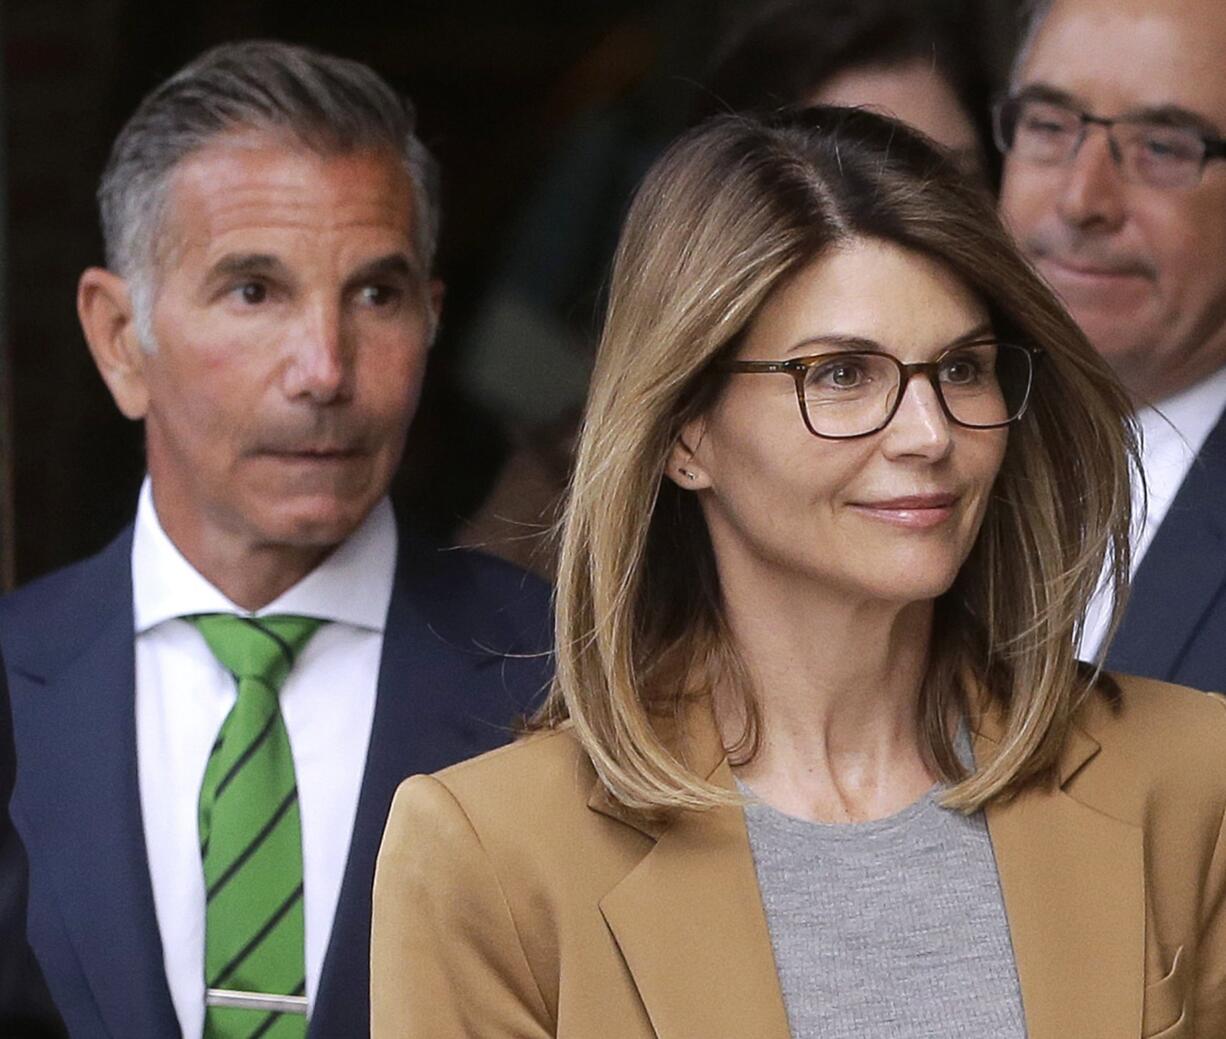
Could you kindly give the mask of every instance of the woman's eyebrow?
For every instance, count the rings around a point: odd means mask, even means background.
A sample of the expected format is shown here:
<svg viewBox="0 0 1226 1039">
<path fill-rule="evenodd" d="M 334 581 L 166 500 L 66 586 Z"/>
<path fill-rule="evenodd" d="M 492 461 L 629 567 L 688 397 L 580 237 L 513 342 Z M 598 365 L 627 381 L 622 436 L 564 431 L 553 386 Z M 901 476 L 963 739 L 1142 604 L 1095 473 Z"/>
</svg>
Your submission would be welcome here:
<svg viewBox="0 0 1226 1039">
<path fill-rule="evenodd" d="M 834 352 L 848 351 L 859 352 L 889 352 L 884 345 L 868 337 L 842 334 L 830 334 L 808 337 L 794 345 L 785 352 L 787 356 L 799 354 L 814 354 L 814 347 L 819 348 L 817 352 L 828 349 Z M 991 322 L 983 322 L 944 345 L 943 349 L 950 349 L 994 335 Z"/>
<path fill-rule="evenodd" d="M 872 339 L 860 336 L 840 334 L 830 334 L 806 337 L 788 349 L 785 354 L 810 354 L 814 352 L 813 347 L 826 348 L 836 351 L 880 351 L 884 349 L 882 344 Z"/>
<path fill-rule="evenodd" d="M 952 341 L 947 345 L 947 349 L 957 347 L 973 341 L 994 337 L 995 333 L 991 322 L 985 321 Z"/>
</svg>

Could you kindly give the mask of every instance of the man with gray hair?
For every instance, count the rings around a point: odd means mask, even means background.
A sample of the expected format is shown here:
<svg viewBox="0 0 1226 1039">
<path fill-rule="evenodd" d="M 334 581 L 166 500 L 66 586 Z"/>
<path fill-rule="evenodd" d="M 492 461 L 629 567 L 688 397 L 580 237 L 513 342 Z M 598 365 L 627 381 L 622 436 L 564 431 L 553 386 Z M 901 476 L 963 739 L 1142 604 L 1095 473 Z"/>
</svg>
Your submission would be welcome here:
<svg viewBox="0 0 1226 1039">
<path fill-rule="evenodd" d="M 436 178 L 409 105 L 364 65 L 273 42 L 245 42 L 214 48 L 150 93 L 117 138 L 99 192 L 108 266 L 83 273 L 77 307 L 93 359 L 122 413 L 144 423 L 148 472 L 132 526 L 102 553 L 0 600 L 0 638 L 10 680 L 19 768 L 12 813 L 30 854 L 30 941 L 73 1037 L 349 1037 L 367 1034 L 370 891 L 381 828 L 398 782 L 500 744 L 546 681 L 547 590 L 508 565 L 470 553 L 440 553 L 397 528 L 387 494 L 416 404 L 443 291 L 430 272 L 438 226 Z"/>
<path fill-rule="evenodd" d="M 1226 6 L 1219 0 L 1049 0 L 1036 4 L 1015 68 L 1011 96 L 996 110 L 998 142 L 1006 154 L 1000 207 L 1020 244 L 1064 301 L 1092 343 L 1119 375 L 1138 407 L 1148 508 L 1139 480 L 1134 493 L 1133 585 L 1130 603 L 1105 660 L 1111 668 L 1212 690 L 1226 689 L 1226 160 L 1226 81 L 1220 66 L 1226 47 Z M 1103 646 L 1109 619 L 1102 599 L 1087 619 L 1081 655 L 1092 660 Z"/>
</svg>

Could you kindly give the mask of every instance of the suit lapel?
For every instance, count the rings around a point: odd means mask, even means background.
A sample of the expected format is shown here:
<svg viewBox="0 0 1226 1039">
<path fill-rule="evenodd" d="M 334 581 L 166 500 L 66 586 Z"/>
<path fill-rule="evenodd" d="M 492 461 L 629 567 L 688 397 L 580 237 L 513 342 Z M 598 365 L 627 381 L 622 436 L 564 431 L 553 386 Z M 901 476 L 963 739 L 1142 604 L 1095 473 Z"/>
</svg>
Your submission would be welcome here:
<svg viewBox="0 0 1226 1039">
<path fill-rule="evenodd" d="M 21 731 L 21 768 L 14 801 L 30 850 L 33 883 L 42 889 L 37 913 L 54 911 L 68 934 L 106 1026 L 112 1036 L 178 1036 L 179 1028 L 167 984 L 148 868 L 140 804 L 135 737 L 135 673 L 129 537 L 123 537 L 104 553 L 92 592 L 66 607 L 82 615 L 64 617 L 63 639 L 54 652 L 85 645 L 66 665 L 62 659 L 48 659 L 45 667 L 14 676 L 27 686 L 14 720 Z"/>
<path fill-rule="evenodd" d="M 451 633 L 457 626 L 439 618 L 445 604 L 466 598 L 447 562 L 435 567 L 438 550 L 402 535 L 396 576 L 387 619 L 371 736 L 347 862 L 310 1027 L 311 1039 L 353 1035 L 354 1022 L 369 1020 L 369 950 L 373 879 L 377 854 L 395 790 L 409 775 L 432 772 L 506 742 L 511 734 L 507 723 L 513 713 L 508 699 L 499 725 L 481 720 L 475 706 L 478 685 L 497 683 L 502 656 L 491 648 L 482 649 Z M 511 651 L 521 648 L 501 639 L 497 648 Z"/>
<path fill-rule="evenodd" d="M 1007 913 L 1030 1039 L 1119 1039 L 1140 1034 L 1144 978 L 1145 936 L 1144 856 L 1141 830 L 1100 813 L 1074 799 L 1063 787 L 1097 751 L 1097 743 L 1075 729 L 1064 757 L 1060 789 L 1032 791 L 1006 804 L 988 808 L 987 818 Z M 976 754 L 992 753 L 992 739 L 979 736 Z"/>
<path fill-rule="evenodd" d="M 369 1019 L 369 977 L 368 956 L 374 863 L 395 788 L 404 777 L 422 769 L 414 768 L 418 737 L 414 727 L 414 684 L 407 678 L 413 674 L 414 643 L 418 641 L 410 599 L 398 580 L 389 606 L 371 735 L 347 862 L 310 1027 L 312 1039 L 345 1035 L 352 1022 Z"/>
<path fill-rule="evenodd" d="M 1180 680 L 1179 667 L 1203 617 L 1226 583 L 1226 414 L 1208 436 L 1134 576 L 1130 603 L 1106 661 L 1110 669 L 1173 681 Z"/>
</svg>

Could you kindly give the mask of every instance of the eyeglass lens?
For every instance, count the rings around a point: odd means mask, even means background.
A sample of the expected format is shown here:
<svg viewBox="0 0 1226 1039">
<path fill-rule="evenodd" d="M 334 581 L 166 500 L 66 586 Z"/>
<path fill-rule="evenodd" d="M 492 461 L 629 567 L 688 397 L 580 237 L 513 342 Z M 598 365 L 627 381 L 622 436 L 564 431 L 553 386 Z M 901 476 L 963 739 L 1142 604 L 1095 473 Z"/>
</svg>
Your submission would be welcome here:
<svg viewBox="0 0 1226 1039">
<path fill-rule="evenodd" d="M 892 416 L 904 386 L 904 368 L 888 354 L 847 352 L 818 359 L 804 374 L 802 401 L 811 430 L 822 436 L 845 437 L 868 434 L 882 428 Z M 1032 376 L 1031 354 L 1024 348 L 1005 344 L 983 343 L 957 348 L 938 358 L 935 384 L 949 414 L 958 424 L 979 429 L 1004 425 L 1020 416 L 1026 407 Z"/>
<path fill-rule="evenodd" d="M 1101 123 L 1110 137 L 1114 157 L 1126 179 L 1159 187 L 1189 186 L 1199 182 L 1206 152 L 1204 140 L 1195 129 L 1143 121 L 1087 119 L 1080 111 L 1059 104 L 1035 99 L 1019 98 L 1007 101 L 1000 111 L 1000 134 L 1003 145 L 1020 159 L 1040 164 L 1062 164 L 1072 158 L 1082 141 L 1090 123 Z"/>
</svg>

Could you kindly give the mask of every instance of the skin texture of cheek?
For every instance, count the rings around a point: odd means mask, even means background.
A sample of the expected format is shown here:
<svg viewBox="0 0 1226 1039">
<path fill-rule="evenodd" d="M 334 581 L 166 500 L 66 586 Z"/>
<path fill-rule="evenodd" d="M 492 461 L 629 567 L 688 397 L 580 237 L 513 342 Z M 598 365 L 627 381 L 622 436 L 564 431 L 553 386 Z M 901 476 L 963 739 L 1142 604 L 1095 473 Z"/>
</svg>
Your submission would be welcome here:
<svg viewBox="0 0 1226 1039">
<path fill-rule="evenodd" d="M 950 588 L 971 547 L 974 525 L 956 523 L 941 532 L 902 533 L 852 512 L 848 507 L 797 509 L 795 502 L 766 501 L 760 496 L 749 496 L 742 502 L 723 501 L 704 510 L 722 574 L 743 587 L 764 580 L 796 588 L 805 598 L 818 597 L 850 606 L 860 603 L 905 603 L 933 599 Z"/>
<path fill-rule="evenodd" d="M 772 436 L 736 435 L 762 419 L 761 409 L 728 407 L 718 417 L 696 456 L 712 483 L 701 502 L 721 570 L 825 588 L 837 599 L 909 602 L 935 598 L 949 589 L 972 549 L 1004 456 L 1007 431 L 953 429 L 951 451 L 935 463 L 885 457 L 880 436 L 841 442 L 823 441 L 803 431 L 792 437 L 784 425 Z M 936 491 L 949 493 L 956 498 L 945 516 L 916 522 L 906 511 L 869 508 L 899 497 Z"/>
<path fill-rule="evenodd" d="M 845 600 L 914 601 L 934 598 L 949 589 L 973 545 L 1004 453 L 1004 431 L 958 431 L 950 462 L 933 469 L 884 464 L 873 438 L 837 443 L 820 440 L 806 433 L 792 441 L 787 435 L 730 442 L 726 432 L 712 432 L 696 456 L 711 475 L 712 487 L 702 497 L 704 514 L 722 572 L 750 581 L 767 580 L 800 583 L 809 588 L 824 587 L 831 596 Z M 924 530 L 900 527 L 878 517 L 859 504 L 933 487 L 958 489 L 959 498 L 948 519 Z M 727 427 L 739 427 L 742 416 L 724 413 Z"/>
</svg>

